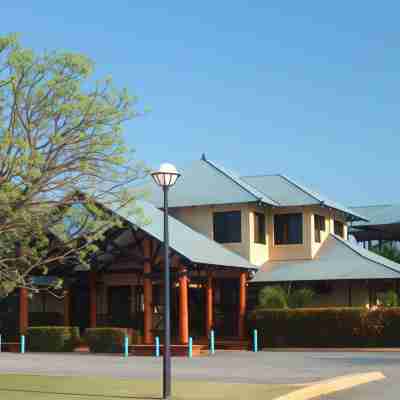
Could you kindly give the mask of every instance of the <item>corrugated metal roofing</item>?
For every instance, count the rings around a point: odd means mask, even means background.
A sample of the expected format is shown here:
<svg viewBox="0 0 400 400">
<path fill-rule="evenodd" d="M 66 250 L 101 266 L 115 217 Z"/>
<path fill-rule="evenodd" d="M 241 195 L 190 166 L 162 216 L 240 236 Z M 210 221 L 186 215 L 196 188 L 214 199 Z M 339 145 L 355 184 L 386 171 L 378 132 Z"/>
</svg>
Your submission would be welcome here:
<svg viewBox="0 0 400 400">
<path fill-rule="evenodd" d="M 307 188 L 284 175 L 277 174 L 275 175 L 266 175 L 242 177 L 242 179 L 249 183 L 260 191 L 266 194 L 281 206 L 288 206 L 323 205 L 341 211 L 355 219 L 365 219 L 362 215 L 355 211 L 329 199 L 321 194 Z"/>
<path fill-rule="evenodd" d="M 368 222 L 361 222 L 354 223 L 354 226 L 384 225 L 389 224 L 400 224 L 400 207 L 399 203 L 394 205 L 378 205 L 368 206 L 350 207 L 355 212 L 363 214 L 368 220 Z"/>
<path fill-rule="evenodd" d="M 227 249 L 218 243 L 193 230 L 173 217 L 169 216 L 170 240 L 170 245 L 176 252 L 185 257 L 194 263 L 208 264 L 212 265 L 253 269 L 257 268 L 244 258 L 233 252 Z M 110 207 L 112 211 L 127 221 L 137 226 L 151 236 L 162 242 L 163 240 L 163 221 L 164 213 L 150 203 L 143 201 L 137 201 L 135 205 L 140 207 L 149 223 L 145 224 L 132 213 L 130 207 L 118 208 L 116 206 Z"/>
<path fill-rule="evenodd" d="M 274 261 L 268 261 L 260 268 L 252 282 L 256 283 L 265 282 L 279 282 L 329 280 L 381 279 L 400 278 L 400 265 L 365 249 L 342 239 L 335 235 L 331 234 L 322 245 L 316 257 L 312 260 Z"/>
<path fill-rule="evenodd" d="M 169 203 L 170 207 L 177 207 L 228 204 L 239 203 L 260 202 L 272 205 L 278 205 L 274 201 L 240 178 L 235 174 L 216 164 L 208 160 L 203 155 L 202 159 L 194 162 L 187 168 L 181 171 L 181 176 L 174 187 L 169 193 Z M 162 195 L 158 187 L 152 182 L 144 187 L 150 202 L 158 207 L 162 208 Z"/>
</svg>

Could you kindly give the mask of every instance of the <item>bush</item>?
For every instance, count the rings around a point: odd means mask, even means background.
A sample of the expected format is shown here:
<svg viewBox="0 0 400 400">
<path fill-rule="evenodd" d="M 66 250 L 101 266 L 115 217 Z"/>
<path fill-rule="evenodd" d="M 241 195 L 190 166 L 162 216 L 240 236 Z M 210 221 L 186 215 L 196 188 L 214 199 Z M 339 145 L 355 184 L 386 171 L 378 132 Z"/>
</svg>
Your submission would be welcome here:
<svg viewBox="0 0 400 400">
<path fill-rule="evenodd" d="M 278 286 L 266 286 L 260 290 L 258 298 L 260 308 L 261 307 L 273 309 L 278 309 L 287 308 L 287 298 L 286 293 L 282 287 Z"/>
<path fill-rule="evenodd" d="M 387 307 L 397 307 L 399 304 L 398 298 L 398 294 L 394 290 L 390 290 L 385 293 L 379 299 L 384 306 Z"/>
<path fill-rule="evenodd" d="M 92 328 L 86 329 L 85 335 L 86 341 L 89 347 L 91 352 L 98 353 L 121 353 L 123 350 L 124 337 L 128 334 L 128 330 L 126 328 L 106 327 L 101 328 Z M 129 335 L 129 343 L 131 344 L 133 335 Z"/>
<path fill-rule="evenodd" d="M 79 327 L 65 327 L 43 326 L 41 327 L 29 327 L 26 334 L 27 344 L 27 348 L 29 351 L 48 352 L 53 352 L 72 351 L 79 340 Z"/>
<path fill-rule="evenodd" d="M 367 347 L 395 347 L 400 346 L 400 308 L 379 308 L 373 311 L 369 311 L 363 308 L 303 308 L 305 309 L 278 310 L 257 309 L 250 313 L 248 325 L 250 329 L 258 329 L 261 346 L 268 347 Z"/>
<path fill-rule="evenodd" d="M 309 307 L 311 304 L 315 294 L 313 290 L 309 288 L 303 288 L 292 291 L 288 297 L 288 304 L 290 308 L 300 308 Z"/>
</svg>

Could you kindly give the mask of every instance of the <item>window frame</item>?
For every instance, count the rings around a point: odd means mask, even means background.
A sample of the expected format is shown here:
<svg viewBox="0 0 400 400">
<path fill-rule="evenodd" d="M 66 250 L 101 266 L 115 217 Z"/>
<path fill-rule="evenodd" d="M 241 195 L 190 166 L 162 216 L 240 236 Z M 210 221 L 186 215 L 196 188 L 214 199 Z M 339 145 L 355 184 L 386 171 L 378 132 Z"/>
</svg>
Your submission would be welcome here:
<svg viewBox="0 0 400 400">
<path fill-rule="evenodd" d="M 254 214 L 253 234 L 254 236 L 253 240 L 255 244 L 261 244 L 265 245 L 266 243 L 266 218 L 265 213 L 255 211 L 253 214 Z"/>
<path fill-rule="evenodd" d="M 318 214 L 314 214 L 314 241 L 317 243 L 321 243 L 322 239 L 321 236 L 321 232 L 326 232 L 326 217 L 322 215 Z"/>
<path fill-rule="evenodd" d="M 345 224 L 341 221 L 335 219 L 334 222 L 334 234 L 344 239 L 344 226 Z M 340 226 L 340 233 L 337 232 L 337 227 Z"/>
<path fill-rule="evenodd" d="M 228 211 L 217 211 L 213 212 L 213 240 L 217 242 L 222 244 L 237 243 L 242 243 L 242 210 L 230 210 Z M 236 235 L 234 240 L 231 240 L 233 236 L 229 236 L 229 235 L 224 238 L 218 238 L 221 232 L 217 231 L 216 225 L 217 219 L 222 216 L 228 214 L 235 214 L 238 219 L 239 225 L 239 229 Z M 229 226 L 226 230 L 229 231 Z"/>
<path fill-rule="evenodd" d="M 284 246 L 303 245 L 304 243 L 304 214 L 301 212 L 297 212 L 293 213 L 290 213 L 274 214 L 274 225 L 273 229 L 274 235 L 274 246 Z M 298 242 L 290 241 L 289 238 L 290 229 L 289 228 L 289 222 L 288 225 L 288 241 L 286 242 L 278 242 L 277 239 L 278 235 L 277 234 L 278 225 L 277 223 L 277 219 L 282 218 L 286 218 L 290 221 L 290 217 L 294 217 L 294 216 L 298 218 L 299 216 L 300 225 L 300 229 L 299 231 L 300 235 L 300 239 Z"/>
</svg>

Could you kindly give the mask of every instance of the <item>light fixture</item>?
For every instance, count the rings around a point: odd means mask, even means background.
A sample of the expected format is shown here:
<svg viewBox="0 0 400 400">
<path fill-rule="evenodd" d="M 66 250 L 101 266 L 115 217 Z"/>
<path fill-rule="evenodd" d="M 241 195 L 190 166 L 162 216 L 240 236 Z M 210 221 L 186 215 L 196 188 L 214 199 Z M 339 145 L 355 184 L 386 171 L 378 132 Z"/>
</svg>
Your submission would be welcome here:
<svg viewBox="0 0 400 400">
<path fill-rule="evenodd" d="M 158 185 L 163 188 L 166 187 L 172 187 L 180 176 L 175 166 L 169 163 L 162 163 L 158 171 L 155 171 L 151 173 L 152 176 L 157 185 Z"/>
</svg>

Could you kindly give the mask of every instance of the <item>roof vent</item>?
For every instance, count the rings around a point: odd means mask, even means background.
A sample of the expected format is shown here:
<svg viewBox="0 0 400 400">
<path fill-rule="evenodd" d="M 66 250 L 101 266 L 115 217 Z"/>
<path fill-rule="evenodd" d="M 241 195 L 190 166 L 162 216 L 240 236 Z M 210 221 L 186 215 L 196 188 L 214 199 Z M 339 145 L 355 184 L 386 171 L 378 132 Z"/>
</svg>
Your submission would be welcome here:
<svg viewBox="0 0 400 400">
<path fill-rule="evenodd" d="M 204 153 L 202 153 L 201 159 L 202 161 L 206 161 L 206 154 Z"/>
</svg>

